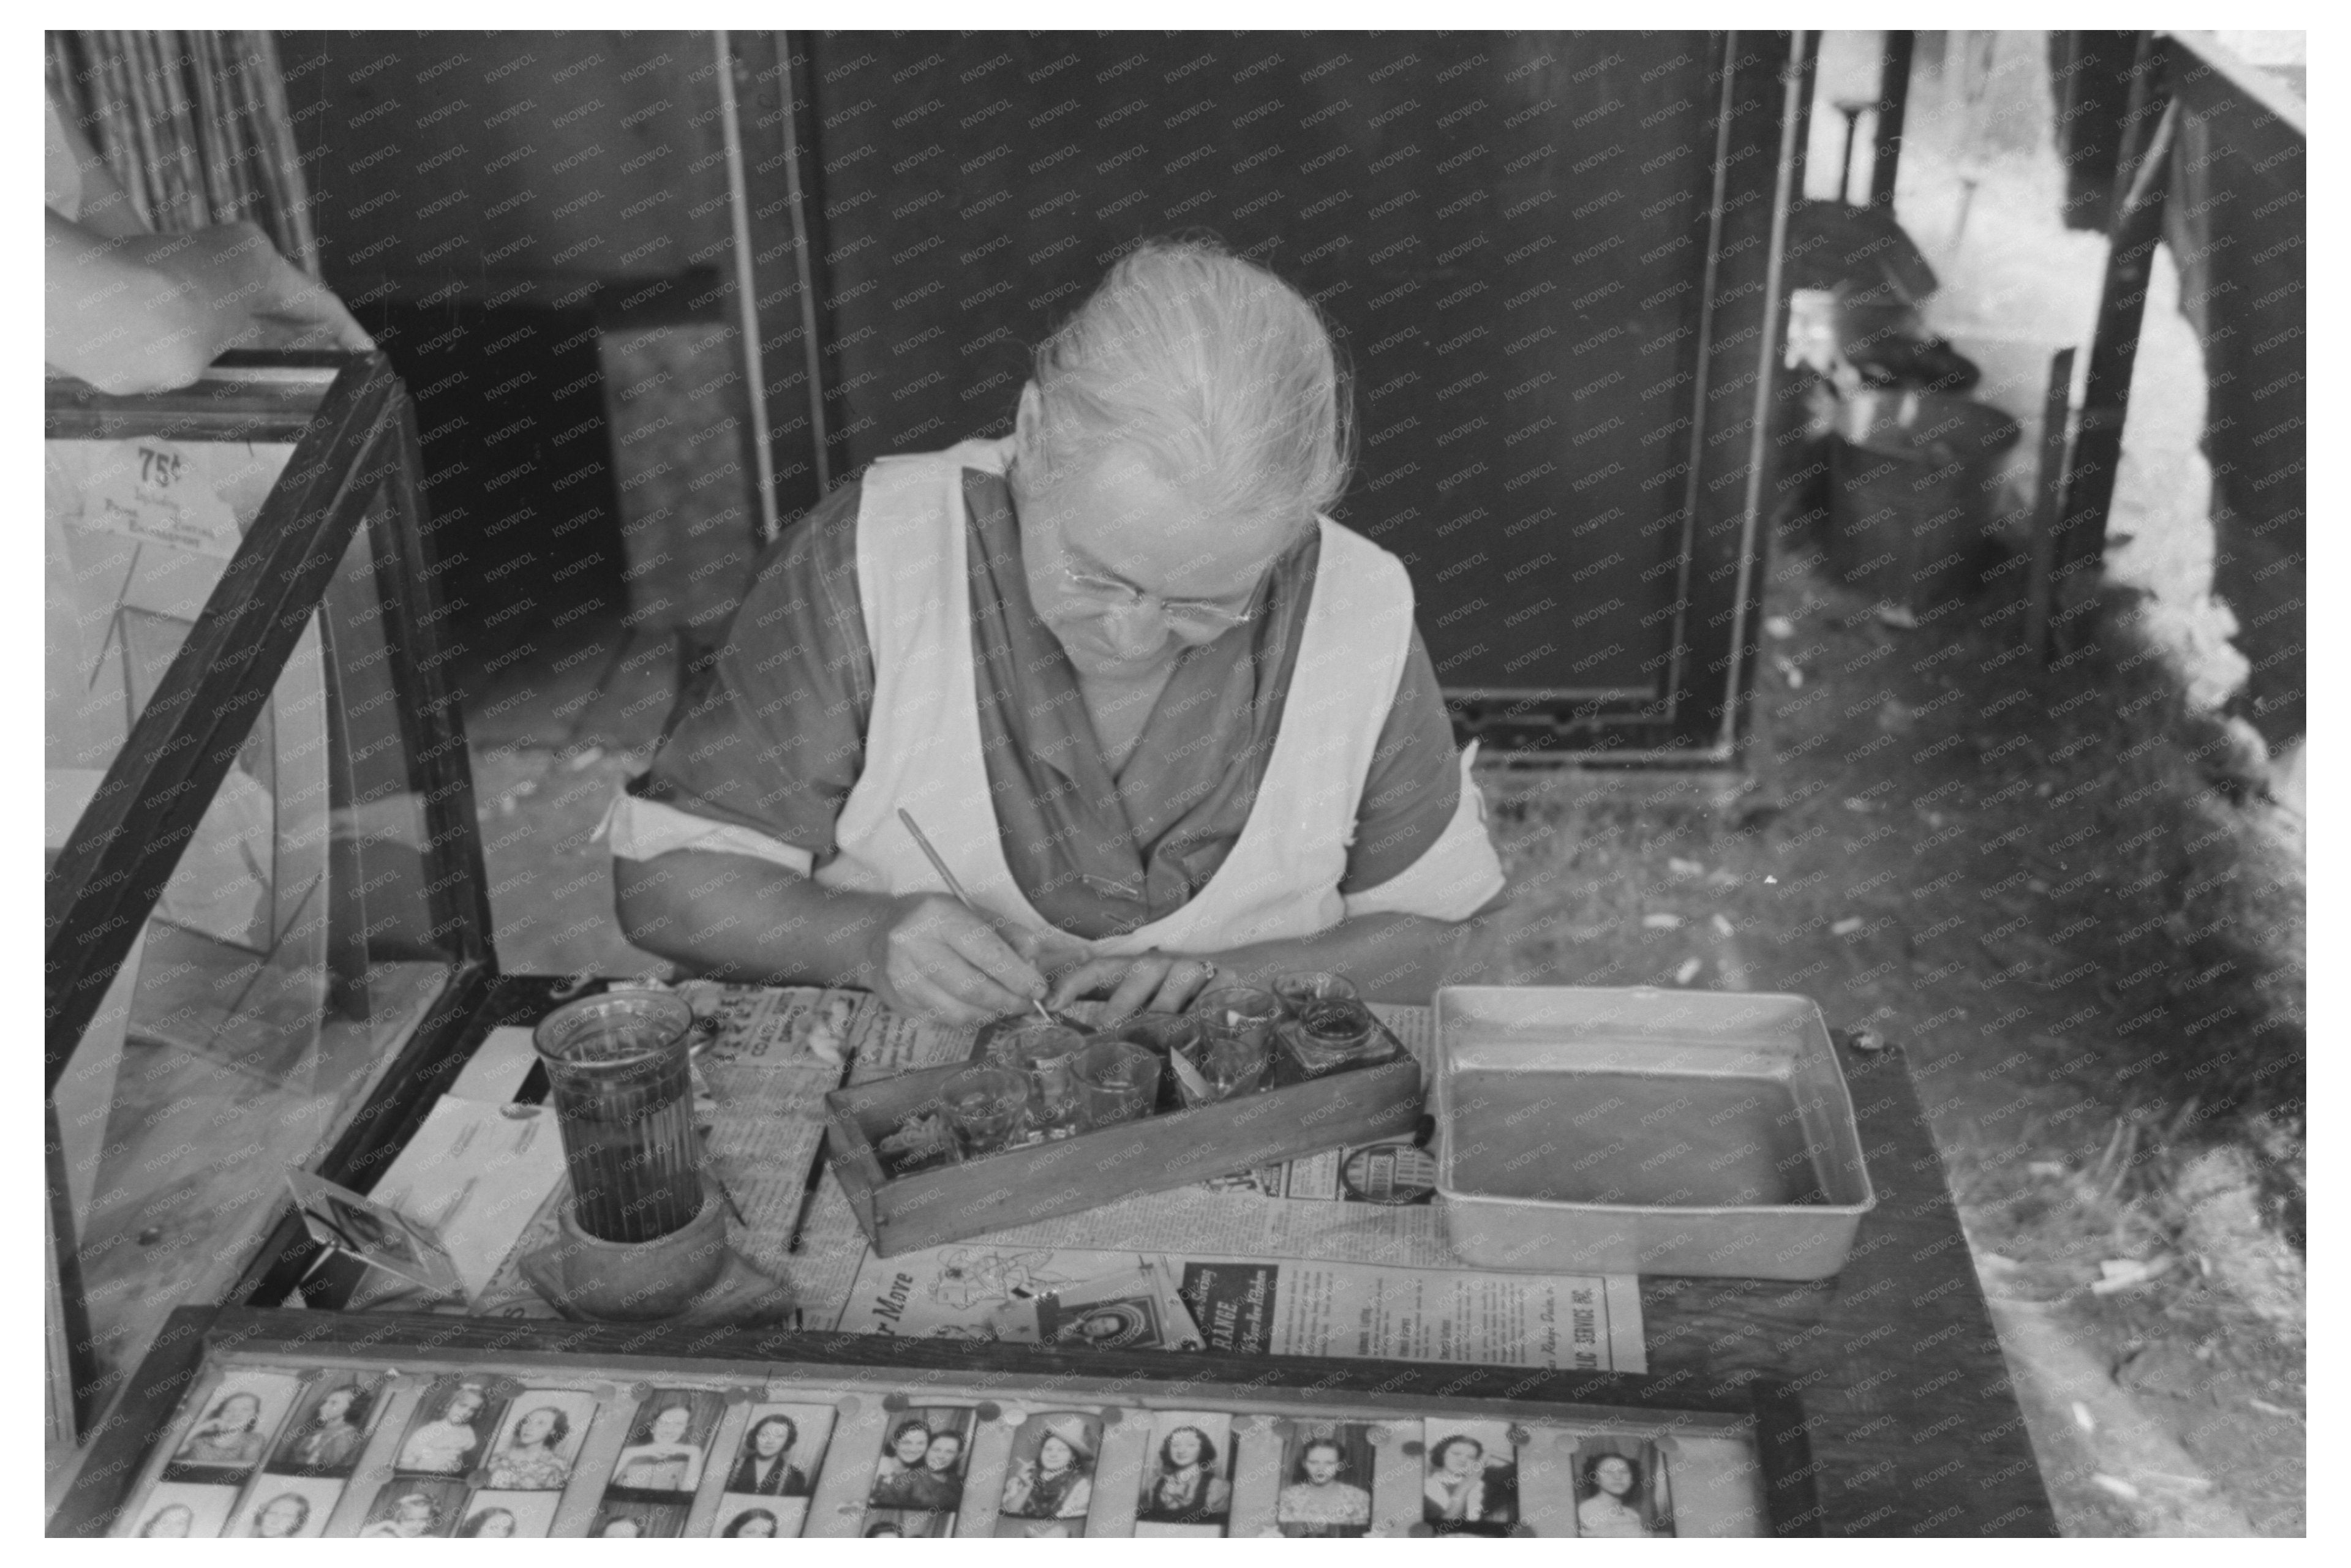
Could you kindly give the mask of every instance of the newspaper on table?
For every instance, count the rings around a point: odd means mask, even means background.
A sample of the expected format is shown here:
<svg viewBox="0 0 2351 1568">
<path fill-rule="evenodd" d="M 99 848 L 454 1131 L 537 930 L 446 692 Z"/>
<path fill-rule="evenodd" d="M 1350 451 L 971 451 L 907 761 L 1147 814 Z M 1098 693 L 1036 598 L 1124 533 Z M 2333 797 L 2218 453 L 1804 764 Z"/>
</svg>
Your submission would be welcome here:
<svg viewBox="0 0 2351 1568">
<path fill-rule="evenodd" d="M 1076 1310 L 1095 1299 L 1162 1303 L 1151 1333 L 1186 1343 L 1182 1312 L 1209 1349 L 1630 1372 L 1646 1370 L 1637 1280 L 1631 1276 L 1520 1274 L 1464 1269 L 1449 1254 L 1430 1197 L 1434 1166 L 1407 1138 L 1332 1150 L 891 1260 L 874 1257 L 822 1155 L 827 1091 L 967 1057 L 973 1032 L 907 1019 L 861 991 L 685 984 L 682 988 L 717 1029 L 696 1060 L 714 1099 L 709 1167 L 736 1209 L 729 1237 L 747 1259 L 787 1281 L 809 1329 L 970 1338 L 1092 1337 L 1105 1332 L 1106 1313 Z M 480 1312 L 554 1317 L 519 1273 L 517 1259 L 553 1237 L 559 1186 L 480 1297 Z M 1431 1010 L 1381 1005 L 1374 1009 L 1425 1065 L 1430 1058 Z M 1120 1279 L 1157 1281 L 1156 1288 L 1114 1289 Z"/>
</svg>

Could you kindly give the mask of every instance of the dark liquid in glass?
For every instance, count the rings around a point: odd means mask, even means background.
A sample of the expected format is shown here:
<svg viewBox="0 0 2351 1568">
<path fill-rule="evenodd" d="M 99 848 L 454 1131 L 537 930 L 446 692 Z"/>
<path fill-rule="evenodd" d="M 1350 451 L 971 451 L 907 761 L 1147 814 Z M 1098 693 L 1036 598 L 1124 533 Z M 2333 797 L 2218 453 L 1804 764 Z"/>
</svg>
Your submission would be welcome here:
<svg viewBox="0 0 2351 1568">
<path fill-rule="evenodd" d="M 605 1240 L 639 1243 L 672 1234 L 691 1222 L 701 1210 L 704 1196 L 695 1143 L 688 1061 L 682 1043 L 672 1046 L 659 1024 L 622 1017 L 581 1023 L 580 1036 L 559 1041 L 560 1062 L 550 1062 L 551 1096 L 559 1117 L 579 1225 L 586 1233 Z"/>
</svg>

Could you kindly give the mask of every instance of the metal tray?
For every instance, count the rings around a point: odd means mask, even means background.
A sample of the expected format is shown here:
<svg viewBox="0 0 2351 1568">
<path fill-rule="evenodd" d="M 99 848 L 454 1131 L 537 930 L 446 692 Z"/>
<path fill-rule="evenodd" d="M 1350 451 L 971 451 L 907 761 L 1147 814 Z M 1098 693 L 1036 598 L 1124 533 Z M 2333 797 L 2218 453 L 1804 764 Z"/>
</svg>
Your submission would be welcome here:
<svg viewBox="0 0 2351 1568">
<path fill-rule="evenodd" d="M 1625 988 L 1453 987 L 1436 994 L 1433 1106 L 1437 1125 L 1437 1200 L 1449 1247 L 1467 1264 L 1500 1269 L 1816 1281 L 1838 1272 L 1874 1197 L 1849 1093 L 1817 1004 L 1802 996 Z"/>
</svg>

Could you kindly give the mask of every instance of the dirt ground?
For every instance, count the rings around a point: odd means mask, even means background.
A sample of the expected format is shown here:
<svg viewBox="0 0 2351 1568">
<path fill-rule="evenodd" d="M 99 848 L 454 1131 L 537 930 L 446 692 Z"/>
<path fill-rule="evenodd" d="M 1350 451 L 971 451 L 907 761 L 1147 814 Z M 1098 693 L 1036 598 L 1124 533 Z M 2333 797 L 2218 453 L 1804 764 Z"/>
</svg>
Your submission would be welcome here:
<svg viewBox="0 0 2351 1568">
<path fill-rule="evenodd" d="M 2196 852 L 2253 855 L 2260 841 L 2185 759 L 2193 744 L 2134 727 L 2102 659 L 2048 675 L 1972 627 L 1947 634 L 1883 625 L 1868 603 L 1831 588 L 1799 545 L 1766 600 L 1771 632 L 1744 789 L 1726 807 L 1684 797 L 1654 778 L 1613 784 L 1588 775 L 1492 774 L 1486 782 L 1516 897 L 1490 961 L 1496 978 L 1524 983 L 1652 984 L 1799 992 L 1818 998 L 1834 1028 L 1873 1027 L 1909 1053 L 2063 1525 L 2069 1534 L 2301 1533 L 2303 1518 L 2303 1371 L 2298 1259 L 2280 1239 L 2280 1205 L 2262 1210 L 2258 1177 L 2192 1145 L 2197 1106 L 2160 1092 L 2133 1065 L 2164 1053 L 2197 1017 L 2199 942 L 2162 917 L 2176 884 L 2150 889 L 2141 855 L 2117 851 L 2126 821 L 2175 841 L 2227 834 Z M 2117 950 L 2145 911 L 2155 913 L 2153 974 L 2118 967 Z M 2210 1204 L 2200 1218 L 2181 1206 L 2177 1170 L 2203 1153 Z M 2300 992 L 2299 967 L 2262 971 L 2272 992 Z M 2277 1288 L 2248 1304 L 2239 1281 L 2268 1279 Z"/>
</svg>

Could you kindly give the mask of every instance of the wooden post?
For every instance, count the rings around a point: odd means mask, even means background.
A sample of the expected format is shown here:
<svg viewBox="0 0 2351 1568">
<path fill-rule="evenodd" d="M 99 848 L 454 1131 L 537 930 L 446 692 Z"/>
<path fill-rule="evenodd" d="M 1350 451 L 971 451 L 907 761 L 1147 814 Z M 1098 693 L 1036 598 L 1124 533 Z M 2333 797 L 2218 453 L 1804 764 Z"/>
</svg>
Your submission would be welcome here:
<svg viewBox="0 0 2351 1568">
<path fill-rule="evenodd" d="M 2030 545 L 2030 560 L 2025 644 L 2036 660 L 2045 664 L 2048 659 L 2049 596 L 2051 591 L 2054 538 L 2066 480 L 2065 457 L 2068 446 L 2072 382 L 2076 350 L 2069 346 L 2053 356 L 2045 397 Z"/>
<path fill-rule="evenodd" d="M 1875 135 L 1870 205 L 1892 211 L 1905 122 L 1916 34 L 1909 30 L 1890 30 L 1886 34 Z"/>
<path fill-rule="evenodd" d="M 1813 99 L 1816 94 L 1821 32 L 1817 30 L 1799 31 L 1794 35 L 1792 57 L 1797 64 L 1797 78 L 1794 90 L 1794 200 L 1803 201 Z"/>
<path fill-rule="evenodd" d="M 2053 595 L 2064 606 L 2053 613 L 2056 643 L 2075 646 L 2069 627 L 2090 604 L 2104 555 L 2106 526 L 2121 454 L 2129 389 L 2156 246 L 2160 240 L 2176 109 L 2170 102 L 2166 46 L 2151 34 L 2142 39 L 2124 127 L 2126 147 L 2137 141 L 2138 128 L 2161 114 L 2137 159 L 2126 159 L 2117 181 L 2109 255 L 2089 360 L 2080 424 L 2060 516 L 2053 531 Z"/>
</svg>

